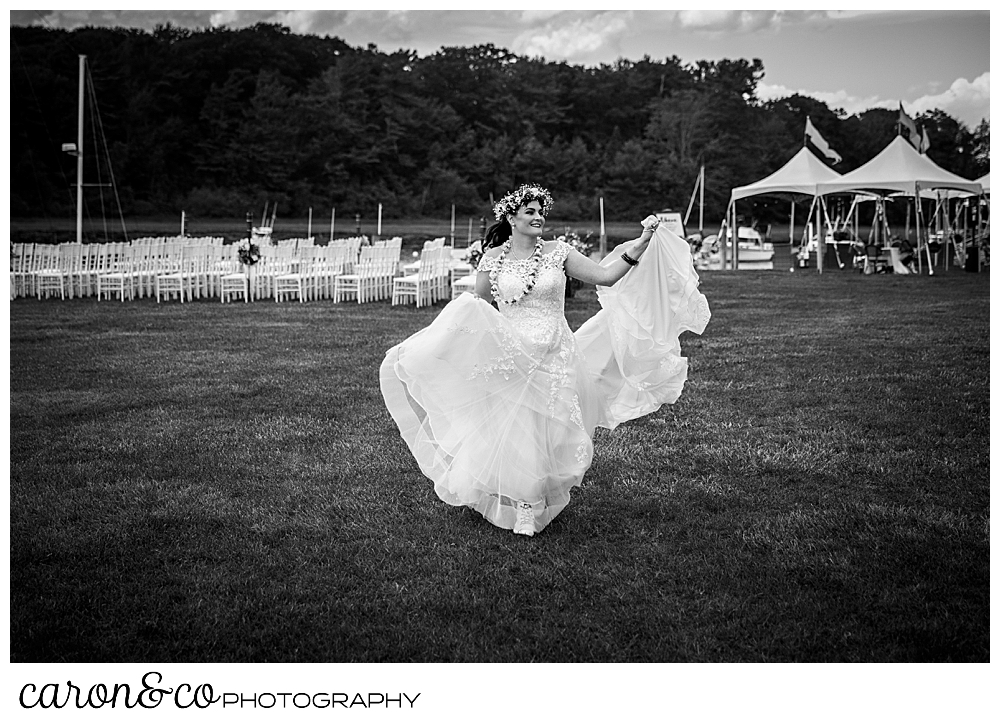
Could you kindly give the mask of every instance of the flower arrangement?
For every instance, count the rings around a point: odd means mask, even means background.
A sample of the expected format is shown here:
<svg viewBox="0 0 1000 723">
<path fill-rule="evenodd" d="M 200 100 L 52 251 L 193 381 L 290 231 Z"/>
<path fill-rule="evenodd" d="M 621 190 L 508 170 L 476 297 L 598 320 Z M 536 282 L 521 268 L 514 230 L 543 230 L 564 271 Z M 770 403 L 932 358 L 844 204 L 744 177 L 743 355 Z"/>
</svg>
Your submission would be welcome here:
<svg viewBox="0 0 1000 723">
<path fill-rule="evenodd" d="M 466 254 L 463 259 L 474 269 L 478 268 L 479 262 L 483 254 L 482 241 L 481 239 L 476 239 L 466 250 Z"/>
<path fill-rule="evenodd" d="M 248 240 L 241 240 L 237 246 L 237 254 L 240 261 L 243 265 L 250 266 L 254 266 L 261 258 L 260 249 L 258 245 Z"/>
</svg>

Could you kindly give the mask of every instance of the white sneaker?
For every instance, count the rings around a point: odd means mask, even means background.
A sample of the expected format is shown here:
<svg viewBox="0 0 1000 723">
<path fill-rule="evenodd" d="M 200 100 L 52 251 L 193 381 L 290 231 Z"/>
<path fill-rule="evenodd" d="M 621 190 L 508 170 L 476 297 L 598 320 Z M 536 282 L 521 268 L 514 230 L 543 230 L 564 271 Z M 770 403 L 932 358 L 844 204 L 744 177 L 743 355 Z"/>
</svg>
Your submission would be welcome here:
<svg viewBox="0 0 1000 723">
<path fill-rule="evenodd" d="M 522 501 L 518 501 L 515 506 L 517 511 L 517 515 L 513 531 L 516 534 L 531 536 L 535 535 L 535 523 L 533 510 L 531 505 Z"/>
</svg>

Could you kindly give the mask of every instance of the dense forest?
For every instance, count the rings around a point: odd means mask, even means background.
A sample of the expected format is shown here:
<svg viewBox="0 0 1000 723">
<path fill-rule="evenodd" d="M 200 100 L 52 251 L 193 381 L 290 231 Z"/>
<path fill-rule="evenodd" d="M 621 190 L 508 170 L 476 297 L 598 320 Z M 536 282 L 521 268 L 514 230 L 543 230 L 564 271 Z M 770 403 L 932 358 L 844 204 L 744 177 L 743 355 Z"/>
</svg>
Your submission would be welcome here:
<svg viewBox="0 0 1000 723">
<path fill-rule="evenodd" d="M 447 216 L 454 202 L 460 214 L 483 215 L 492 198 L 528 179 L 549 186 L 556 197 L 556 219 L 593 218 L 603 195 L 609 219 L 628 219 L 654 208 L 685 209 L 701 163 L 706 164 L 706 214 L 720 218 L 731 187 L 755 181 L 775 170 L 801 148 L 806 115 L 844 159 L 833 168 L 844 173 L 868 161 L 897 134 L 897 111 L 877 108 L 852 116 L 814 99 L 797 95 L 764 103 L 755 93 L 765 71 L 760 59 L 683 62 L 675 56 L 585 67 L 519 56 L 492 45 L 442 48 L 429 56 L 351 47 L 338 38 L 294 35 L 283 26 L 261 24 L 250 28 L 189 30 L 163 25 L 151 33 L 132 29 L 84 28 L 72 31 L 11 27 L 11 211 L 14 216 L 72 216 L 76 161 L 59 146 L 76 140 L 78 55 L 86 55 L 97 105 L 88 105 L 86 123 L 99 131 L 85 149 L 87 183 L 109 183 L 111 170 L 126 215 L 174 214 L 181 209 L 200 216 L 237 216 L 275 200 L 284 216 L 304 215 L 308 207 L 370 217 L 379 202 L 388 217 Z M 930 159 L 961 176 L 975 179 L 989 170 L 989 122 L 972 129 L 938 110 L 916 116 L 931 139 Z M 95 165 L 106 144 L 111 167 Z M 88 205 L 98 203 L 99 186 L 87 190 Z"/>
</svg>

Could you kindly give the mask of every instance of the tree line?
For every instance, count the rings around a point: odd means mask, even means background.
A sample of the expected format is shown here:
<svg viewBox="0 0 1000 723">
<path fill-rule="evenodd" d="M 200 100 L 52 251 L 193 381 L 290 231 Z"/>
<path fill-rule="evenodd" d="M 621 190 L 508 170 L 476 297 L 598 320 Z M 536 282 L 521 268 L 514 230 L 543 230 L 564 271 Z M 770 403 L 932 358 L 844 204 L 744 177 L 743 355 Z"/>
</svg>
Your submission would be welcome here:
<svg viewBox="0 0 1000 723">
<path fill-rule="evenodd" d="M 897 110 L 872 109 L 853 115 L 801 95 L 763 102 L 756 94 L 765 69 L 760 59 L 683 62 L 678 58 L 625 60 L 589 67 L 520 56 L 491 44 L 443 48 L 429 55 L 351 46 L 338 38 L 296 35 L 283 25 L 259 24 L 250 28 L 189 30 L 167 25 L 150 32 L 120 28 L 82 28 L 71 31 L 31 27 L 11 27 L 11 211 L 14 216 L 72 216 L 75 200 L 75 159 L 59 148 L 76 139 L 78 54 L 86 54 L 97 106 L 87 105 L 86 123 L 99 131 L 85 146 L 86 183 L 109 184 L 111 173 L 126 215 L 174 214 L 182 209 L 199 216 L 236 216 L 276 201 L 284 216 L 303 216 L 309 207 L 371 217 L 380 202 L 388 217 L 436 216 L 488 214 L 491 201 L 526 180 L 549 186 L 556 198 L 555 219 L 594 218 L 602 196 L 609 220 L 627 220 L 655 208 L 686 209 L 701 163 L 706 167 L 706 216 L 721 217 L 732 187 L 756 181 L 777 169 L 802 147 L 806 115 L 844 160 L 832 167 L 843 174 L 877 155 L 897 132 Z M 928 156 L 942 167 L 972 180 L 989 171 L 989 122 L 971 129 L 938 109 L 915 117 L 932 141 Z M 99 185 L 87 190 L 87 205 L 99 204 Z M 99 165 L 106 144 L 111 166 Z"/>
</svg>

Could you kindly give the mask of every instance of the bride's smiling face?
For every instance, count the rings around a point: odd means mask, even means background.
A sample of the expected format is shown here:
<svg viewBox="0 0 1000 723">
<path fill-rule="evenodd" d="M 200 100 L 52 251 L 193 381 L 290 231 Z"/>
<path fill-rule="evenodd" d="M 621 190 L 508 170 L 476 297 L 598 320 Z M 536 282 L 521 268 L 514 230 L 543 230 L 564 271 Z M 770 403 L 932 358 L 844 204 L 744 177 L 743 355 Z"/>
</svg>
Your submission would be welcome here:
<svg viewBox="0 0 1000 723">
<path fill-rule="evenodd" d="M 545 218 L 542 214 L 542 207 L 540 201 L 532 201 L 518 209 L 516 214 L 508 217 L 509 223 L 514 230 L 528 236 L 537 236 L 541 235 L 544 229 Z"/>
</svg>

